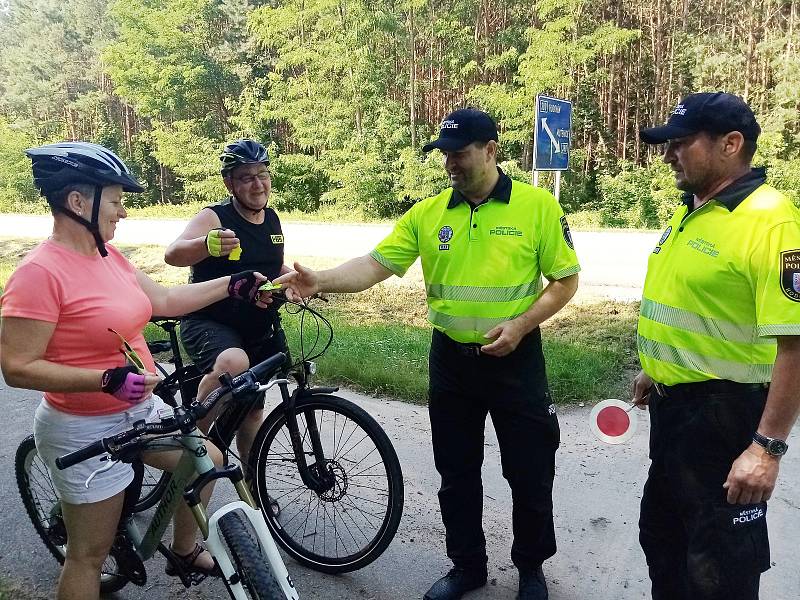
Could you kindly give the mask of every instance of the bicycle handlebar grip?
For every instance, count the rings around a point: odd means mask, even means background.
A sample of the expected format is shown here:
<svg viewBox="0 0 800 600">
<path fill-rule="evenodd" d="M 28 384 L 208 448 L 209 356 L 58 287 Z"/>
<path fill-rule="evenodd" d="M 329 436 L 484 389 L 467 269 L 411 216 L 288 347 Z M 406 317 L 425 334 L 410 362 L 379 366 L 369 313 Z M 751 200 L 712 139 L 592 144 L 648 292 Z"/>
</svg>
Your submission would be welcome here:
<svg viewBox="0 0 800 600">
<path fill-rule="evenodd" d="M 287 358 L 286 354 L 282 352 L 279 352 L 266 360 L 252 367 L 250 370 L 256 378 L 257 380 L 261 381 L 266 377 L 270 376 L 286 363 Z"/>
<path fill-rule="evenodd" d="M 58 469 L 62 470 L 88 459 L 106 452 L 106 447 L 105 440 L 99 440 L 85 447 L 60 457 L 56 458 L 55 463 Z"/>
</svg>

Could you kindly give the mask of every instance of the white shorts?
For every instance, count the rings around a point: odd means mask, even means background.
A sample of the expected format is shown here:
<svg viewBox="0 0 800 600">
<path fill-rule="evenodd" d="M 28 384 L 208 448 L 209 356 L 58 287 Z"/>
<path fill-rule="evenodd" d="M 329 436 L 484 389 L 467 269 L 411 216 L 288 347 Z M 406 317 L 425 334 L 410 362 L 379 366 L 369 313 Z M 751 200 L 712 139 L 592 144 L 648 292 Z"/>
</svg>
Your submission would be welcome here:
<svg viewBox="0 0 800 600">
<path fill-rule="evenodd" d="M 104 455 L 97 456 L 62 470 L 55 467 L 55 459 L 101 439 L 131 428 L 134 422 L 143 419 L 149 422 L 160 420 L 159 409 L 166 406 L 158 396 L 152 395 L 144 401 L 126 411 L 109 415 L 91 416 L 74 415 L 57 410 L 43 398 L 35 413 L 34 432 L 37 451 L 48 467 L 54 487 L 62 500 L 70 504 L 83 504 L 97 502 L 110 498 L 122 491 L 132 482 L 134 475 L 132 465 L 118 462 L 110 469 L 96 475 L 87 490 L 85 483 L 93 472 L 109 464 L 101 459 Z"/>
</svg>

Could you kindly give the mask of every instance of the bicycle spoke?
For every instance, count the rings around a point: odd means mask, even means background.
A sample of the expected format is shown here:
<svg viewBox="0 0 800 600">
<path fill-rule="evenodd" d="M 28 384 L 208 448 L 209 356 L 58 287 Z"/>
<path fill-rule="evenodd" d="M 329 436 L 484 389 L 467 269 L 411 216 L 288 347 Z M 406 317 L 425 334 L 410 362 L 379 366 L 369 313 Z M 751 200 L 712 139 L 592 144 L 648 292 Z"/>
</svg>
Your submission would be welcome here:
<svg viewBox="0 0 800 600">
<path fill-rule="evenodd" d="M 265 493 L 279 505 L 281 511 L 276 515 L 266 512 L 268 522 L 278 541 L 302 562 L 309 560 L 313 569 L 323 565 L 332 572 L 352 570 L 370 562 L 383 551 L 396 530 L 400 514 L 396 508 L 398 468 L 390 472 L 386 451 L 387 441 L 375 437 L 376 424 L 364 426 L 370 419 L 364 412 L 346 401 L 335 397 L 325 397 L 321 400 L 312 399 L 298 401 L 297 418 L 301 450 L 293 447 L 286 420 L 276 421 L 268 437 L 261 442 L 261 453 L 258 459 L 260 494 L 263 500 Z M 313 490 L 307 488 L 294 457 L 296 449 L 304 452 L 308 458 L 307 467 L 311 474 L 322 486 Z M 320 457 L 313 451 L 318 442 L 324 455 Z M 402 479 L 398 491 L 402 495 Z"/>
</svg>

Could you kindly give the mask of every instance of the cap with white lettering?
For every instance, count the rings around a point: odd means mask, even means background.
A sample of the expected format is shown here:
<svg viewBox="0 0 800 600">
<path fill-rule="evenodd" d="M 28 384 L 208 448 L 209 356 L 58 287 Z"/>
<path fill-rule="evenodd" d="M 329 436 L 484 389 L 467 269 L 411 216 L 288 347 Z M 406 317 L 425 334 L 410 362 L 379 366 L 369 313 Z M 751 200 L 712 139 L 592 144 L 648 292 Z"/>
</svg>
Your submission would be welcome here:
<svg viewBox="0 0 800 600">
<path fill-rule="evenodd" d="M 440 125 L 439 138 L 422 147 L 423 152 L 429 152 L 435 148 L 445 151 L 457 151 L 474 142 L 487 142 L 491 140 L 498 141 L 497 127 L 493 119 L 486 113 L 474 108 L 463 108 L 455 111 L 446 116 Z"/>
</svg>

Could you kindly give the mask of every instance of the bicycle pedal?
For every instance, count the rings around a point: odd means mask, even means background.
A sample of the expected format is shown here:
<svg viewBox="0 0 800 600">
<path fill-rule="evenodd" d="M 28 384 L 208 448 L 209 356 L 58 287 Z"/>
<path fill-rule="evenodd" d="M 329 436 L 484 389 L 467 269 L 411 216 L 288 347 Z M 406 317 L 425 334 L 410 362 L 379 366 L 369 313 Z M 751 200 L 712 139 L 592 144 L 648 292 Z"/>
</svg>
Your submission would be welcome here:
<svg viewBox="0 0 800 600">
<path fill-rule="evenodd" d="M 168 558 L 168 562 L 165 568 L 165 573 L 169 576 L 179 578 L 184 587 L 188 588 L 199 584 L 206 579 L 208 575 L 201 573 L 187 571 L 180 562 L 179 559 Z"/>
<path fill-rule="evenodd" d="M 188 588 L 199 584 L 209 577 L 222 577 L 222 573 L 218 565 L 216 566 L 217 572 L 209 573 L 187 570 L 181 560 L 170 550 L 165 547 L 161 550 L 167 561 L 165 568 L 165 573 L 169 576 L 179 578 L 184 587 Z"/>
</svg>

